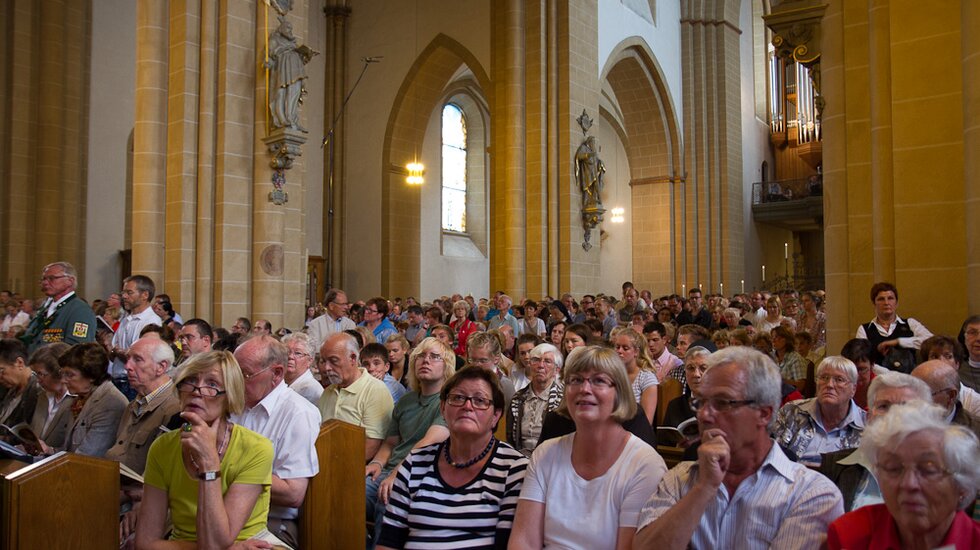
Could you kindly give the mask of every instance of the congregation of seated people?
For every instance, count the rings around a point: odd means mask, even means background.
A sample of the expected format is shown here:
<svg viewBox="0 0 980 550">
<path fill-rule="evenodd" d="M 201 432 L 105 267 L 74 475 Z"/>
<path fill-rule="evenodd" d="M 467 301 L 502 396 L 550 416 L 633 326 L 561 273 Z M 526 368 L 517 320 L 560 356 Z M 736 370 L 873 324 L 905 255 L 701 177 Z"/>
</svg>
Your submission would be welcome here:
<svg viewBox="0 0 980 550">
<path fill-rule="evenodd" d="M 322 423 L 339 420 L 363 428 L 364 478 L 366 548 L 650 548 L 980 548 L 980 314 L 967 317 L 957 335 L 935 335 L 918 320 L 898 315 L 898 288 L 884 281 L 870 288 L 870 317 L 839 350 L 827 347 L 825 293 L 791 289 L 724 296 L 698 290 L 658 297 L 624 282 L 621 293 L 516 300 L 500 291 L 485 299 L 456 294 L 422 302 L 413 297 L 354 300 L 336 287 L 307 309 L 302 326 L 276 327 L 268 319 L 237 317 L 227 330 L 201 317 L 184 319 L 148 276 L 126 277 L 119 292 L 89 303 L 76 293 L 77 273 L 71 264 L 58 261 L 42 269 L 38 301 L 11 291 L 0 292 L 6 315 L 0 328 L 0 425 L 29 427 L 38 441 L 6 440 L 28 455 L 42 457 L 64 452 L 114 460 L 143 479 L 124 481 L 119 494 L 119 548 L 272 548 L 274 538 L 289 548 L 316 547 L 301 538 L 298 522 L 311 479 L 321 474 L 316 442 Z"/>
</svg>

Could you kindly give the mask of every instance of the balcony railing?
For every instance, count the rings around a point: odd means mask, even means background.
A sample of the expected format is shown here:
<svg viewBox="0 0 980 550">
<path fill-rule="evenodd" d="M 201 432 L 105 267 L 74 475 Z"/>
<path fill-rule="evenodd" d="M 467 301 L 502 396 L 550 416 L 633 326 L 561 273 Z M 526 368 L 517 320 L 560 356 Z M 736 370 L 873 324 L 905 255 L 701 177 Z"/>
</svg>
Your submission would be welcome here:
<svg viewBox="0 0 980 550">
<path fill-rule="evenodd" d="M 812 176 L 807 179 L 782 180 L 778 181 L 753 183 L 753 204 L 759 204 L 785 202 L 801 200 L 811 197 L 822 196 L 822 178 L 818 176 Z"/>
</svg>

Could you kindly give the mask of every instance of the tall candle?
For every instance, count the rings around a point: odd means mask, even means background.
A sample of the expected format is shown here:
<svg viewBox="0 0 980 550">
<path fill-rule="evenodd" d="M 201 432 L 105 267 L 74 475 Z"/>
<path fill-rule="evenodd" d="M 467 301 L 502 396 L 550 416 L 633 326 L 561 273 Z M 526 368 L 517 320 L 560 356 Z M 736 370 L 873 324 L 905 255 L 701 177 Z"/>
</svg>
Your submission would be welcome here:
<svg viewBox="0 0 980 550">
<path fill-rule="evenodd" d="M 682 290 L 681 294 L 682 296 L 686 295 L 686 285 L 684 284 L 682 284 Z"/>
<path fill-rule="evenodd" d="M 742 279 L 740 280 L 741 286 L 741 293 L 743 293 L 744 295 L 745 290 L 744 279 Z"/>
<path fill-rule="evenodd" d="M 766 269 L 765 265 L 762 265 L 762 281 L 765 282 L 766 278 Z"/>
<path fill-rule="evenodd" d="M 722 282 L 720 282 L 719 285 L 719 293 L 722 295 L 724 295 L 724 287 Z"/>
<path fill-rule="evenodd" d="M 784 243 L 784 259 L 787 259 L 788 261 L 788 243 Z"/>
</svg>

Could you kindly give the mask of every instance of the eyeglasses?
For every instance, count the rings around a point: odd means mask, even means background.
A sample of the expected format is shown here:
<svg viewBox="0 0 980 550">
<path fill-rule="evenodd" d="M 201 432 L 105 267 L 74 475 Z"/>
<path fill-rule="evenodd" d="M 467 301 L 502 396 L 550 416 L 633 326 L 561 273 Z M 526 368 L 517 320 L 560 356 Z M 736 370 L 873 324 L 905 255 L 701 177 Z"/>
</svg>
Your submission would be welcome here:
<svg viewBox="0 0 980 550">
<path fill-rule="evenodd" d="M 196 392 L 203 397 L 212 398 L 225 394 L 226 390 L 221 390 L 212 386 L 198 386 L 188 380 L 184 380 L 177 384 L 178 391 L 182 393 L 189 394 Z"/>
<path fill-rule="evenodd" d="M 488 410 L 493 404 L 493 400 L 478 396 L 468 396 L 453 393 L 447 396 L 446 402 L 450 405 L 456 407 L 463 407 L 468 400 L 471 403 L 473 408 L 479 410 Z"/>
<path fill-rule="evenodd" d="M 337 305 L 343 307 L 349 306 L 350 305 L 349 302 L 343 302 L 333 301 L 332 304 Z"/>
<path fill-rule="evenodd" d="M 370 313 L 377 314 L 380 312 L 376 309 L 370 309 L 366 308 L 362 310 L 365 313 Z"/>
<path fill-rule="evenodd" d="M 955 390 L 955 388 L 945 388 L 931 392 L 931 396 L 935 396 L 942 393 Z"/>
<path fill-rule="evenodd" d="M 422 361 L 427 360 L 432 363 L 444 362 L 443 356 L 437 353 L 420 353 L 417 357 L 416 361 Z"/>
<path fill-rule="evenodd" d="M 492 364 L 493 360 L 492 358 L 475 358 L 467 357 L 467 363 L 475 365 L 488 365 Z"/>
<path fill-rule="evenodd" d="M 887 464 L 877 463 L 877 472 L 884 477 L 894 480 L 903 479 L 907 471 L 911 470 L 920 481 L 929 482 L 934 482 L 954 473 L 939 464 L 930 461 L 912 464 L 893 463 Z"/>
<path fill-rule="evenodd" d="M 68 275 L 63 274 L 61 275 L 53 275 L 43 276 L 40 278 L 40 282 L 53 282 L 56 280 L 69 277 Z"/>
<path fill-rule="evenodd" d="M 706 408 L 709 408 L 716 412 L 724 412 L 745 406 L 755 404 L 756 400 L 730 400 L 715 398 L 692 398 L 690 401 L 691 408 L 696 411 Z"/>
<path fill-rule="evenodd" d="M 529 363 L 533 365 L 539 364 L 543 364 L 549 366 L 555 366 L 556 362 L 552 359 L 545 359 L 538 357 L 530 358 Z"/>
<path fill-rule="evenodd" d="M 243 376 L 246 381 L 248 381 L 271 368 L 271 365 L 253 373 L 249 374 L 243 372 Z"/>
<path fill-rule="evenodd" d="M 310 354 L 300 351 L 290 351 L 289 354 L 290 357 L 298 358 L 307 357 L 311 357 Z"/>
<path fill-rule="evenodd" d="M 579 387 L 588 382 L 593 388 L 608 389 L 615 387 L 615 384 L 612 380 L 605 376 L 599 375 L 594 375 L 590 377 L 586 377 L 578 375 L 572 375 L 567 378 L 566 383 L 567 386 L 575 387 Z"/>
<path fill-rule="evenodd" d="M 829 384 L 831 382 L 839 386 L 851 384 L 850 380 L 841 376 L 835 376 L 827 374 L 823 374 L 817 377 L 817 381 L 825 384 Z"/>
<path fill-rule="evenodd" d="M 972 338 L 980 336 L 980 329 L 970 329 L 966 331 L 965 330 L 965 335 Z"/>
</svg>

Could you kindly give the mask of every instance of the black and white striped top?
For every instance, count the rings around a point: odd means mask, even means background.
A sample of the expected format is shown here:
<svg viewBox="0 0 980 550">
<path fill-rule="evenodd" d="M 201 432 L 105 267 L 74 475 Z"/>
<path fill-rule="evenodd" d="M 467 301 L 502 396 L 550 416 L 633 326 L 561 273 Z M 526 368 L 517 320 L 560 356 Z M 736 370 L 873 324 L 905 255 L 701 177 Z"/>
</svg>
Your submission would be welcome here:
<svg viewBox="0 0 980 550">
<path fill-rule="evenodd" d="M 498 442 L 480 473 L 467 485 L 457 488 L 447 485 L 439 473 L 437 463 L 444 444 L 431 445 L 414 451 L 408 456 L 399 468 L 386 511 L 379 545 L 395 548 L 439 550 L 459 548 L 476 549 L 506 548 L 528 461 L 522 454 L 505 442 Z"/>
</svg>

